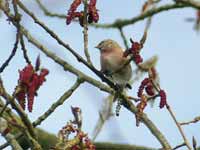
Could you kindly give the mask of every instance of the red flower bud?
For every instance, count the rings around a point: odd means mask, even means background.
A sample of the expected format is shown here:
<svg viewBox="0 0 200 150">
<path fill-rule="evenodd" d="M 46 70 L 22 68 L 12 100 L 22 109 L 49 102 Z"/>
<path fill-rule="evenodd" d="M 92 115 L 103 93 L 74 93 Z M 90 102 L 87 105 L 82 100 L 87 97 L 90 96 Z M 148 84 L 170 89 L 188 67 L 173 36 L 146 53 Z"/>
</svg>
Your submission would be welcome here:
<svg viewBox="0 0 200 150">
<path fill-rule="evenodd" d="M 133 58 L 136 64 L 138 64 L 142 62 L 143 62 L 143 59 L 142 58 L 139 54 L 135 54 Z"/>
<path fill-rule="evenodd" d="M 150 82 L 149 78 L 145 78 L 141 83 L 140 87 L 139 85 L 138 94 L 137 92 L 138 97 L 141 97 L 144 89 L 146 85 Z"/>
<path fill-rule="evenodd" d="M 44 81 L 46 76 L 49 72 L 47 69 L 42 69 L 39 75 L 38 75 L 36 71 L 31 64 L 29 64 L 21 71 L 19 71 L 19 77 L 18 84 L 15 89 L 14 95 L 18 101 L 21 107 L 25 110 L 25 103 L 26 103 L 25 99 L 27 96 L 28 104 L 28 109 L 30 113 L 32 110 L 34 99 L 34 98 L 37 93 L 37 91 Z M 39 66 L 39 59 L 37 59 L 36 63 L 37 69 Z"/>
<path fill-rule="evenodd" d="M 137 42 L 133 42 L 131 47 L 132 53 L 138 53 L 139 52 L 141 48 L 141 44 Z"/>
<path fill-rule="evenodd" d="M 74 17 L 74 14 L 77 8 L 81 3 L 81 0 L 74 0 L 70 7 L 70 10 L 69 8 L 68 13 L 66 17 L 66 23 L 68 26 L 71 22 L 73 18 L 74 20 L 75 15 Z"/>
<path fill-rule="evenodd" d="M 153 85 L 152 84 L 148 84 L 145 89 L 146 93 L 150 96 L 151 96 L 155 95 Z"/>
<path fill-rule="evenodd" d="M 99 19 L 98 9 L 97 11 L 96 6 L 96 0 L 90 0 L 90 2 L 88 6 L 88 15 L 89 13 L 88 19 L 88 23 L 92 23 L 93 22 L 97 23 Z"/>
<path fill-rule="evenodd" d="M 164 90 L 160 90 L 159 92 L 160 98 L 160 104 L 159 106 L 162 110 L 163 107 L 167 105 L 167 99 L 166 94 Z"/>
</svg>

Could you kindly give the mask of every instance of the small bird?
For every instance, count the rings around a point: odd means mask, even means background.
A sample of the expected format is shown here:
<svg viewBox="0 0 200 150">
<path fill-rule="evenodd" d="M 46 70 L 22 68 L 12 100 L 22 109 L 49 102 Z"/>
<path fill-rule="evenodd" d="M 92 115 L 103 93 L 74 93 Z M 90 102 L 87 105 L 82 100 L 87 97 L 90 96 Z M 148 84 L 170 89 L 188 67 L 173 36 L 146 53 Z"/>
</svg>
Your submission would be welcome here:
<svg viewBox="0 0 200 150">
<path fill-rule="evenodd" d="M 115 84 L 119 85 L 122 89 L 126 87 L 131 88 L 129 82 L 132 76 L 132 69 L 130 64 L 126 65 L 126 66 L 124 65 L 128 59 L 128 58 L 123 56 L 124 52 L 122 48 L 120 46 L 116 41 L 109 39 L 107 39 L 102 41 L 95 47 L 98 48 L 100 51 L 100 56 L 101 68 L 101 72 L 102 72 L 112 80 Z"/>
</svg>

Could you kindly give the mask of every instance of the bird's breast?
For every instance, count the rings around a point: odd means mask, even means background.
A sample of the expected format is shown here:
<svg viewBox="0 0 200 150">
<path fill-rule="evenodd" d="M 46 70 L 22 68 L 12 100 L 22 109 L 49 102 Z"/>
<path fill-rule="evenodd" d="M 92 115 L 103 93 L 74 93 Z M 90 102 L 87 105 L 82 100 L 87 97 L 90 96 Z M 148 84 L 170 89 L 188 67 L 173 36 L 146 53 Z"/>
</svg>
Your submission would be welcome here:
<svg viewBox="0 0 200 150">
<path fill-rule="evenodd" d="M 102 53 L 101 56 L 101 65 L 103 70 L 107 70 L 108 69 L 112 71 L 114 71 L 118 68 L 121 63 L 122 58 L 120 57 L 122 56 L 115 55 L 111 53 Z"/>
</svg>

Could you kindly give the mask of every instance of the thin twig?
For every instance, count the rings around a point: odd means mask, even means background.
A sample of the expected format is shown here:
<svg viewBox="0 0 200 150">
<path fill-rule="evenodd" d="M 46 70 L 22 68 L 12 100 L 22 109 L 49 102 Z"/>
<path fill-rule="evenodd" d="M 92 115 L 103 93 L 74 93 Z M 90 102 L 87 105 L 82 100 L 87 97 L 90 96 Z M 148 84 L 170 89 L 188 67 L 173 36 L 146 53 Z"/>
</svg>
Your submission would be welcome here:
<svg viewBox="0 0 200 150">
<path fill-rule="evenodd" d="M 149 30 L 152 20 L 152 17 L 149 17 L 147 20 L 146 26 L 145 27 L 144 34 L 148 32 L 147 31 Z"/>
<path fill-rule="evenodd" d="M 50 12 L 41 2 L 40 0 L 36 0 L 36 1 L 40 8 L 44 13 L 46 16 L 55 17 L 63 19 L 66 19 L 66 15 L 64 14 L 59 14 Z"/>
<path fill-rule="evenodd" d="M 181 122 L 180 125 L 188 125 L 192 123 L 196 123 L 200 121 L 200 116 L 196 117 L 193 119 L 193 120 L 185 122 Z"/>
<path fill-rule="evenodd" d="M 182 1 L 184 3 L 180 4 L 182 3 L 173 4 L 169 4 L 162 6 L 159 7 L 154 9 L 151 9 L 142 14 L 140 14 L 137 16 L 130 19 L 120 19 L 112 23 L 108 24 L 91 24 L 91 26 L 98 28 L 117 28 L 129 25 L 136 23 L 136 22 L 144 20 L 144 19 L 149 17 L 160 13 L 161 12 L 176 9 L 188 7 L 192 7 L 198 9 L 200 9 L 200 4 L 196 1 L 192 1 L 190 0 L 189 2 L 185 1 Z M 50 12 L 40 1 L 41 0 L 36 0 L 36 1 L 41 9 L 44 13 L 46 15 L 52 17 L 56 17 L 62 19 L 66 19 L 66 15 L 64 14 L 59 14 Z M 161 1 L 162 0 L 155 0 L 154 3 L 157 3 Z"/>
<path fill-rule="evenodd" d="M 9 57 L 8 58 L 2 65 L 0 68 L 0 72 L 1 74 L 4 70 L 9 64 L 9 63 L 15 55 L 18 47 L 20 33 L 18 30 L 16 34 L 16 39 L 14 45 L 14 46 Z"/>
<path fill-rule="evenodd" d="M 26 49 L 23 37 L 23 35 L 20 35 L 20 40 L 21 48 L 23 52 L 24 59 L 26 60 L 26 63 L 31 64 L 31 62 L 27 54 L 27 49 Z"/>
<path fill-rule="evenodd" d="M 184 133 L 182 128 L 181 127 L 181 126 L 177 120 L 175 115 L 169 105 L 170 104 L 166 104 L 166 107 L 170 115 L 173 119 L 173 120 L 175 123 L 184 141 L 184 143 L 185 143 L 189 150 L 193 150 L 192 149 Z M 151 82 L 156 90 L 157 91 L 159 92 L 161 89 L 159 85 L 152 80 L 151 81 Z"/>
<path fill-rule="evenodd" d="M 141 101 L 141 98 L 137 98 L 130 96 L 128 96 L 127 99 L 132 100 L 135 102 L 137 102 Z M 157 95 L 147 97 L 147 102 L 149 102 L 153 100 L 158 97 L 159 97 L 158 93 Z"/>
<path fill-rule="evenodd" d="M 175 150 L 181 147 L 186 146 L 186 144 L 184 143 L 181 144 L 176 146 L 171 150 Z"/>
<path fill-rule="evenodd" d="M 167 4 L 154 9 L 151 9 L 141 14 L 140 14 L 137 16 L 130 19 L 119 19 L 113 22 L 114 23 L 104 24 L 93 24 L 94 27 L 99 28 L 117 28 L 126 26 L 131 25 L 137 22 L 144 20 L 146 18 L 150 17 L 159 13 L 159 15 L 161 11 L 162 12 L 166 11 L 180 8 L 189 7 L 200 8 L 200 6 L 194 5 L 193 6 L 185 4 L 178 3 L 176 4 Z"/>
<path fill-rule="evenodd" d="M 92 64 L 88 50 L 88 31 L 87 33 L 88 29 L 87 12 L 88 6 L 87 0 L 84 0 L 84 10 L 83 21 L 83 25 L 84 31 L 83 29 L 84 41 L 84 51 L 88 64 L 92 65 Z"/>
<path fill-rule="evenodd" d="M 20 32 L 20 25 L 19 25 L 21 18 L 21 14 L 19 14 L 18 9 L 16 2 L 16 0 L 13 0 L 13 7 L 15 15 L 16 21 L 17 27 L 16 25 L 17 30 L 19 33 L 19 37 L 18 37 L 20 40 L 21 48 L 23 52 L 24 57 L 27 63 L 30 64 L 31 63 L 27 55 L 27 50 L 26 50 L 23 38 L 23 36 Z"/>
<path fill-rule="evenodd" d="M 124 43 L 125 48 L 128 49 L 129 48 L 128 43 L 128 42 L 122 28 L 118 28 L 119 31 Z"/>
<path fill-rule="evenodd" d="M 184 133 L 182 128 L 181 127 L 181 126 L 177 120 L 174 113 L 171 109 L 169 105 L 167 103 L 167 109 L 174 121 L 176 125 L 177 126 L 180 133 L 183 139 L 185 144 L 189 150 L 193 150 L 192 149 Z"/>
</svg>

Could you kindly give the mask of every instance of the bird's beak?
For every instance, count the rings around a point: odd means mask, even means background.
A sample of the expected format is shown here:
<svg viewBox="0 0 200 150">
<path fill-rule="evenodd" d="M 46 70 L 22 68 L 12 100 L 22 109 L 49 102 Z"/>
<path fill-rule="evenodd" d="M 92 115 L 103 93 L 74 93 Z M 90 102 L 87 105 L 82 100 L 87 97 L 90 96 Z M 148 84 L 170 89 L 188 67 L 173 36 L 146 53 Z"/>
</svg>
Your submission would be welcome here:
<svg viewBox="0 0 200 150">
<path fill-rule="evenodd" d="M 95 48 L 100 49 L 99 45 L 98 45 L 96 46 L 95 47 Z"/>
</svg>

